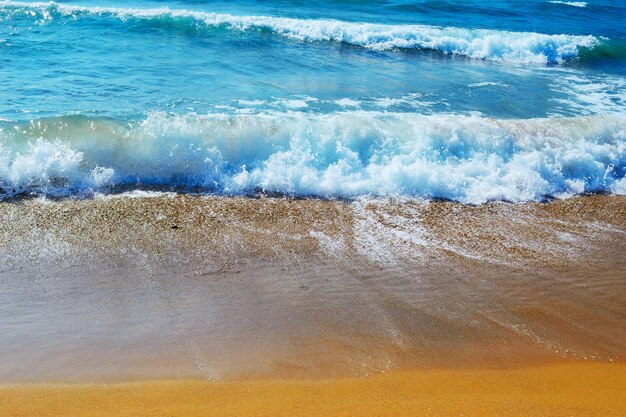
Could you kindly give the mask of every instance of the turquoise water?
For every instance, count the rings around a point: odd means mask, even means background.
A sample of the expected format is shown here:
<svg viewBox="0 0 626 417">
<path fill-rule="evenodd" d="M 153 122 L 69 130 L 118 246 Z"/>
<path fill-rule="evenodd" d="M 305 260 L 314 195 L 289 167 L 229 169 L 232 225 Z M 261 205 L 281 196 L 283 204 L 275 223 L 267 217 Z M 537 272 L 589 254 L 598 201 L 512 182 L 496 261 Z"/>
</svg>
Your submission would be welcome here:
<svg viewBox="0 0 626 417">
<path fill-rule="evenodd" d="M 302 196 L 349 197 L 364 195 L 437 197 L 476 204 L 491 200 L 525 201 L 593 192 L 626 194 L 626 1 L 555 2 L 538 0 L 516 1 L 183 1 L 102 2 L 85 0 L 43 3 L 0 1 L 0 199 L 21 195 L 82 196 L 138 189 L 227 194 L 277 193 Z"/>
</svg>

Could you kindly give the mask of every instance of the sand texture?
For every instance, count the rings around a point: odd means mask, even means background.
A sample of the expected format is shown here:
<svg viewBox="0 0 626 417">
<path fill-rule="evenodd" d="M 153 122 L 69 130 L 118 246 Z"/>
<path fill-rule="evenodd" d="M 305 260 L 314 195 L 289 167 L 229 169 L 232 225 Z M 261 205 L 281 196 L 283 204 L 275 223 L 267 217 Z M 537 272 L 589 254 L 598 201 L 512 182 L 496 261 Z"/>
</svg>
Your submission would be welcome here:
<svg viewBox="0 0 626 417">
<path fill-rule="evenodd" d="M 237 382 L 163 381 L 110 385 L 45 385 L 0 388 L 0 414 L 7 417 L 81 417 L 138 416 L 152 417 L 235 416 L 239 417 L 258 416 L 276 417 L 319 416 L 464 416 L 468 417 L 503 416 L 545 417 L 558 416 L 623 416 L 626 409 L 626 367 L 622 364 L 568 364 L 557 366 L 532 367 L 510 370 L 438 370 L 388 373 L 365 379 L 358 378 L 315 381 L 259 381 Z"/>
<path fill-rule="evenodd" d="M 43 202 L 34 200 L 0 204 L 0 358 L 0 382 L 111 382 L 153 379 L 330 378 L 373 375 L 385 371 L 413 369 L 511 367 L 574 361 L 605 363 L 621 362 L 626 354 L 626 197 L 592 196 L 545 203 L 514 204 L 496 203 L 474 207 L 447 202 L 380 200 L 341 201 L 204 197 L 167 195 L 154 198 L 116 198 Z"/>
</svg>

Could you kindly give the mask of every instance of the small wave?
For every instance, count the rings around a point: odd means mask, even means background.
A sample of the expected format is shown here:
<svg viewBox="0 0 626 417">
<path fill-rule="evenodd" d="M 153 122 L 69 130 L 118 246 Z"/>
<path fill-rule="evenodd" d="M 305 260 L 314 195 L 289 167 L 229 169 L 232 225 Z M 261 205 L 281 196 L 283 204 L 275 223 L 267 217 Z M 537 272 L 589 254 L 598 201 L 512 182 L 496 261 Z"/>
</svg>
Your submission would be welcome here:
<svg viewBox="0 0 626 417">
<path fill-rule="evenodd" d="M 626 59 L 626 40 L 622 39 L 614 39 L 610 40 L 606 40 L 593 48 L 581 47 L 579 51 L 579 56 L 575 59 L 579 62 L 587 65 L 596 66 L 600 64 L 618 65 L 623 66 Z"/>
<path fill-rule="evenodd" d="M 241 31 L 262 30 L 299 41 L 318 42 L 337 42 L 380 51 L 397 49 L 437 51 L 444 54 L 461 56 L 476 59 L 500 62 L 547 64 L 561 63 L 576 57 L 580 48 L 591 49 L 600 44 L 601 40 L 593 36 L 557 35 L 477 29 L 415 25 L 393 25 L 349 22 L 336 20 L 317 20 L 259 16 L 241 16 L 165 8 L 151 9 L 76 6 L 54 3 L 31 3 L 7 1 L 0 4 L 1 10 L 10 16 L 15 10 L 29 10 L 37 21 L 44 23 L 60 18 L 76 18 L 82 15 L 97 15 L 114 17 L 124 21 L 141 20 L 157 21 L 161 24 L 179 25 L 181 20 L 192 25 Z"/>
<path fill-rule="evenodd" d="M 467 85 L 467 86 L 471 88 L 492 87 L 508 87 L 508 85 L 504 83 L 500 82 L 493 82 L 487 81 L 489 82 L 483 82 L 471 83 Z"/>
<path fill-rule="evenodd" d="M 553 0 L 548 3 L 565 5 L 574 7 L 583 8 L 587 7 L 587 2 L 573 2 L 563 1 Z"/>
<path fill-rule="evenodd" d="M 526 201 L 591 192 L 626 193 L 626 115 L 516 120 L 500 120 L 476 116 L 438 115 L 353 111 L 322 115 L 297 112 L 248 115 L 168 115 L 155 112 L 142 121 L 125 122 L 108 119 L 76 116 L 34 120 L 29 123 L 5 122 L 0 125 L 0 196 L 35 195 L 55 196 L 88 195 L 132 189 L 242 194 L 261 192 L 323 197 L 390 196 L 412 196 L 449 199 L 467 203 L 481 203 L 492 200 Z"/>
</svg>

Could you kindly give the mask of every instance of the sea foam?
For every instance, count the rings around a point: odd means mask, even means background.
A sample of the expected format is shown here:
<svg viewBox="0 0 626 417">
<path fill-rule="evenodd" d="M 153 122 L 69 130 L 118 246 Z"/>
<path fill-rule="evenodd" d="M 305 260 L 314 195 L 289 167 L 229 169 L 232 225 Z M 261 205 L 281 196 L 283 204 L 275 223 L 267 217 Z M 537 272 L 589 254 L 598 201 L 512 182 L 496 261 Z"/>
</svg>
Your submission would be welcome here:
<svg viewBox="0 0 626 417">
<path fill-rule="evenodd" d="M 338 197 L 375 196 L 414 196 L 450 199 L 466 203 L 481 203 L 492 200 L 526 201 L 591 192 L 626 193 L 626 115 L 517 120 L 500 120 L 476 116 L 432 115 L 353 111 L 321 115 L 298 112 L 247 115 L 172 115 L 153 113 L 142 121 L 130 122 L 75 116 L 36 120 L 29 123 L 2 123 L 0 134 L 0 196 L 9 197 L 21 194 L 55 196 L 84 195 L 128 189 L 205 192 L 222 194 L 275 193 L 304 196 Z"/>
<path fill-rule="evenodd" d="M 593 36 L 580 36 L 560 34 L 548 34 L 419 25 L 398 25 L 363 23 L 324 19 L 301 19 L 265 16 L 240 16 L 187 10 L 163 8 L 151 9 L 79 6 L 54 3 L 33 3 L 6 1 L 0 4 L 0 10 L 10 18 L 13 14 L 28 10 L 34 20 L 42 24 L 60 18 L 78 18 L 84 15 L 97 15 L 113 17 L 124 21 L 143 20 L 157 21 L 162 25 L 172 24 L 180 25 L 181 21 L 186 21 L 191 25 L 242 31 L 262 30 L 296 40 L 311 42 L 338 42 L 380 51 L 398 49 L 435 51 L 445 54 L 499 62 L 546 64 L 562 63 L 578 56 L 580 48 L 592 49 L 601 43 L 601 39 Z"/>
<path fill-rule="evenodd" d="M 574 2 L 564 1 L 552 0 L 554 1 L 549 1 L 549 3 L 556 4 L 560 4 L 574 7 L 583 8 L 587 7 L 587 2 Z"/>
</svg>

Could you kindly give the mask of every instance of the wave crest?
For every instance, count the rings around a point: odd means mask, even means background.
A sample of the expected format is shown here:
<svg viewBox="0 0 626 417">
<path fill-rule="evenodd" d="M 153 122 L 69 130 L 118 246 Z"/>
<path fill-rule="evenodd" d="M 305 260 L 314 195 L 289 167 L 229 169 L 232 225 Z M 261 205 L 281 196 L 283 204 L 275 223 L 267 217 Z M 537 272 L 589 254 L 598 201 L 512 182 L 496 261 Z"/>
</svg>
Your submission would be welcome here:
<svg viewBox="0 0 626 417">
<path fill-rule="evenodd" d="M 243 31 L 256 30 L 265 30 L 288 38 L 311 42 L 338 42 L 380 51 L 398 49 L 427 50 L 477 59 L 501 62 L 549 64 L 561 63 L 577 57 L 580 48 L 592 49 L 603 42 L 594 36 L 557 35 L 490 30 L 418 25 L 393 25 L 349 22 L 336 20 L 317 20 L 259 16 L 241 16 L 165 8 L 149 9 L 74 6 L 55 3 L 29 3 L 8 1 L 0 4 L 1 9 L 5 14 L 21 10 L 27 10 L 34 13 L 33 18 L 43 22 L 65 17 L 75 18 L 84 15 L 99 15 L 115 17 L 125 21 L 138 20 L 158 21 L 163 24 L 179 25 L 182 19 L 192 25 Z"/>
<path fill-rule="evenodd" d="M 351 197 L 362 195 L 395 196 L 415 196 L 450 199 L 467 203 L 481 203 L 492 200 L 526 201 L 587 192 L 626 193 L 626 115 L 616 115 L 555 119 L 499 120 L 475 116 L 402 114 L 370 112 L 346 112 L 327 115 L 296 113 L 241 115 L 173 116 L 155 112 L 141 122 L 125 122 L 76 116 L 37 120 L 26 124 L 9 125 L 0 131 L 0 193 L 7 197 L 23 194 L 57 196 L 80 195 L 134 188 L 241 194 L 261 192 L 308 196 Z"/>
</svg>

